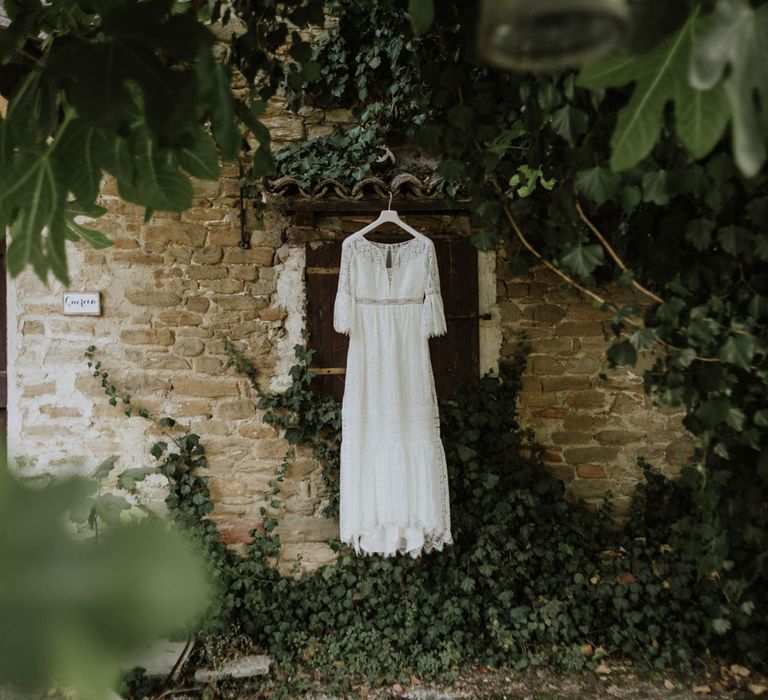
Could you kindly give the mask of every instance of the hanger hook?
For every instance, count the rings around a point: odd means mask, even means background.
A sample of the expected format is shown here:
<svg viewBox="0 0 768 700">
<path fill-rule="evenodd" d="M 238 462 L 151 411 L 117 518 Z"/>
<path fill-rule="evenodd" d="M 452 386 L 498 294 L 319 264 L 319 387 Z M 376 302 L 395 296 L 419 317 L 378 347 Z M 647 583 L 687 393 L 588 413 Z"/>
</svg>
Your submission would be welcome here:
<svg viewBox="0 0 768 700">
<path fill-rule="evenodd" d="M 391 190 L 389 192 L 389 199 L 388 206 L 388 210 L 391 210 L 391 206 L 393 197 L 393 194 Z"/>
</svg>

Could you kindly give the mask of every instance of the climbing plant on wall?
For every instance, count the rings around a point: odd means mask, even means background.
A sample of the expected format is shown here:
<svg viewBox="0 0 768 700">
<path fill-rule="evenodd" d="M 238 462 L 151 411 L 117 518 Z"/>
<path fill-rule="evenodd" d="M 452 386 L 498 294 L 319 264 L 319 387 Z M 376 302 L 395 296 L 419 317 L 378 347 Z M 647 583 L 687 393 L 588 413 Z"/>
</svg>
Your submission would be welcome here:
<svg viewBox="0 0 768 700">
<path fill-rule="evenodd" d="M 169 479 L 167 502 L 171 518 L 192 529 L 207 549 L 218 595 L 197 635 L 205 640 L 236 628 L 271 654 L 277 663 L 275 682 L 281 697 L 297 697 L 307 671 L 346 694 L 362 681 L 378 684 L 420 678 L 456 679 L 459 664 L 468 660 L 520 669 L 545 664 L 560 669 L 596 668 L 606 656 L 631 657 L 640 668 L 688 667 L 727 658 L 761 669 L 765 667 L 766 619 L 758 588 L 744 590 L 738 598 L 716 573 L 697 580 L 695 555 L 679 545 L 680 536 L 670 525 L 691 506 L 689 492 L 646 467 L 625 526 L 614 527 L 610 493 L 596 513 L 565 500 L 563 483 L 549 475 L 536 454 L 523 457 L 522 448 L 530 445 L 531 435 L 517 423 L 516 401 L 526 354 L 503 366 L 498 377 L 488 376 L 464 388 L 458 401 L 442 403 L 440 413 L 451 491 L 453 543 L 441 552 L 416 558 L 359 556 L 336 539 L 328 542 L 339 558 L 311 573 L 281 574 L 274 561 L 281 551 L 279 522 L 284 462 L 270 484 L 260 521 L 254 521 L 251 540 L 238 552 L 224 544 L 210 516 L 213 506 L 207 480 L 205 442 L 188 427 L 140 408 L 143 401 L 120 390 L 94 347 L 86 356 L 110 403 L 123 409 L 125 416 L 147 420 L 164 432 L 150 448 L 156 463 L 131 480 L 134 485 L 148 473 L 159 472 Z M 274 394 L 258 389 L 255 367 L 238 346 L 228 342 L 231 368 L 250 379 L 261 418 L 280 429 L 291 444 L 325 445 L 327 456 L 338 453 L 339 406 L 336 400 L 315 396 L 310 387 L 312 354 L 299 344 L 288 389 Z"/>
</svg>

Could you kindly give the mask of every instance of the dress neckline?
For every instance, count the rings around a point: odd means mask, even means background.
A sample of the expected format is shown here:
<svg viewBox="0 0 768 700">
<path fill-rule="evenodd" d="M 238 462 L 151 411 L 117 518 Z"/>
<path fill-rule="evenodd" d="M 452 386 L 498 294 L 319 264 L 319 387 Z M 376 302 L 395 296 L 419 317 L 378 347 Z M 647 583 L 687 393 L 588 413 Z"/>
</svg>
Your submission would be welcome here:
<svg viewBox="0 0 768 700">
<path fill-rule="evenodd" d="M 376 247 L 389 248 L 408 245 L 419 239 L 415 236 L 408 240 L 397 242 L 387 243 L 369 240 L 364 236 L 359 237 L 367 243 Z"/>
</svg>

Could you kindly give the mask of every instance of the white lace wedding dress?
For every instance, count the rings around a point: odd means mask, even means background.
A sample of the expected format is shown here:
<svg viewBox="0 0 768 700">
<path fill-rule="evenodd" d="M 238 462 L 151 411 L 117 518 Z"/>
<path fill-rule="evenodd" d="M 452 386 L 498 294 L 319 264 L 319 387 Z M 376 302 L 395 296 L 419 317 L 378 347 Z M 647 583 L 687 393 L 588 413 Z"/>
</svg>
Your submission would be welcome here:
<svg viewBox="0 0 768 700">
<path fill-rule="evenodd" d="M 357 553 L 393 556 L 398 553 L 414 557 L 453 543 L 450 527 L 450 509 L 445 453 L 440 438 L 439 415 L 427 338 L 447 332 L 434 245 L 427 237 L 386 244 L 358 237 L 345 239 L 342 248 L 340 275 L 334 309 L 334 329 L 350 336 L 342 410 L 342 429 L 340 475 L 340 540 L 354 547 Z"/>
</svg>

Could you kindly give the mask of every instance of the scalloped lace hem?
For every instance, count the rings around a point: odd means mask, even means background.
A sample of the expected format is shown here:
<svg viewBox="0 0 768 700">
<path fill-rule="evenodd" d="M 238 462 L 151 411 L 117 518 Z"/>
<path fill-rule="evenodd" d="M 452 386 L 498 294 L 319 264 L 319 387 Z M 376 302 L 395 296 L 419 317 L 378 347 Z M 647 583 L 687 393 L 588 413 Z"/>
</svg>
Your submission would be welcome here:
<svg viewBox="0 0 768 700">
<path fill-rule="evenodd" d="M 441 531 L 426 531 L 422 529 L 420 533 L 421 542 L 397 546 L 391 541 L 384 543 L 384 547 L 379 547 L 375 549 L 367 549 L 362 543 L 362 539 L 374 537 L 365 533 L 360 533 L 341 539 L 344 543 L 353 548 L 358 556 L 379 556 L 389 558 L 398 555 L 407 555 L 413 558 L 436 551 L 442 551 L 445 546 L 453 544 L 452 534 L 449 529 Z M 413 531 L 419 528 L 409 528 L 397 527 L 397 539 L 398 543 L 407 538 L 403 531 Z"/>
</svg>

